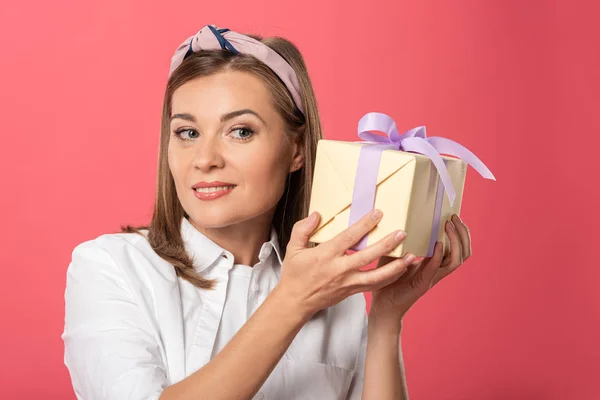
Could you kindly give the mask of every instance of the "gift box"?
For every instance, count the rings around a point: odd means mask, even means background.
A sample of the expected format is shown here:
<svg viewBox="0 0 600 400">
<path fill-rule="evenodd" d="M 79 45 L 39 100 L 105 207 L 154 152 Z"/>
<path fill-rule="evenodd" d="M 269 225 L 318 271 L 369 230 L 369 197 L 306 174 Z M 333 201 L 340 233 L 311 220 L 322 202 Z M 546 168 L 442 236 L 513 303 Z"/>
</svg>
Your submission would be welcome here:
<svg viewBox="0 0 600 400">
<path fill-rule="evenodd" d="M 449 243 L 444 227 L 446 221 L 454 214 L 460 215 L 467 165 L 472 165 L 484 178 L 496 180 L 492 174 L 476 156 L 463 146 L 446 138 L 436 137 L 426 138 L 425 127 L 414 128 L 400 135 L 392 118 L 382 113 L 368 113 L 359 121 L 359 137 L 367 140 L 362 142 L 352 142 L 321 139 L 318 143 L 309 212 L 318 211 L 322 218 L 308 241 L 321 243 L 331 239 L 374 208 L 382 210 L 384 215 L 376 227 L 351 249 L 359 250 L 378 241 L 395 230 L 404 230 L 407 234 L 406 239 L 386 255 L 390 257 L 400 257 L 409 252 L 419 257 L 431 256 L 436 241 L 443 241 L 445 255 L 449 250 Z M 374 131 L 384 132 L 387 136 L 375 135 Z"/>
</svg>

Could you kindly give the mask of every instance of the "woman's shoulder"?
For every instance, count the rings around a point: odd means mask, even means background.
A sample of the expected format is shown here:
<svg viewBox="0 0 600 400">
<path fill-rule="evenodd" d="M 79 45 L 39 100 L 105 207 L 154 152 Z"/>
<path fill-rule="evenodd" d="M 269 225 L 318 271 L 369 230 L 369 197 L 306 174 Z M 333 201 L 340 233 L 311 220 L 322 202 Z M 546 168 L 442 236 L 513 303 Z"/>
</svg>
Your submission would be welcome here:
<svg viewBox="0 0 600 400">
<path fill-rule="evenodd" d="M 101 259 L 106 258 L 117 257 L 120 252 L 136 250 L 143 251 L 150 247 L 147 237 L 147 231 L 143 230 L 138 233 L 128 232 L 108 233 L 102 234 L 94 238 L 85 240 L 79 243 L 73 248 L 72 257 L 79 255 L 84 255 L 93 256 Z"/>
<path fill-rule="evenodd" d="M 105 274 L 124 276 L 133 281 L 139 281 L 144 279 L 159 280 L 172 280 L 176 276 L 173 267 L 155 252 L 147 238 L 147 230 L 143 229 L 138 233 L 130 232 L 108 233 L 102 234 L 94 238 L 79 243 L 73 248 L 67 273 L 71 276 L 88 276 L 88 280 L 93 279 L 92 275 Z"/>
</svg>

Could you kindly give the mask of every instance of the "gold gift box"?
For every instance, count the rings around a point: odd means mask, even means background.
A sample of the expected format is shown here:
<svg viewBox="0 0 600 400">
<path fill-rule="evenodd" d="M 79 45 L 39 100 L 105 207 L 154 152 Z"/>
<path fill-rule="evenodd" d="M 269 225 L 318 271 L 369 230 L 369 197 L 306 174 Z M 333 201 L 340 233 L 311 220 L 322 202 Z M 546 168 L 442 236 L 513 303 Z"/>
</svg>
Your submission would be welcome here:
<svg viewBox="0 0 600 400">
<path fill-rule="evenodd" d="M 409 252 L 419 257 L 426 257 L 428 250 L 431 236 L 438 185 L 444 191 L 443 185 L 439 185 L 439 174 L 429 158 L 420 154 L 395 150 L 384 150 L 381 155 L 374 203 L 374 207 L 383 211 L 383 217 L 375 228 L 368 234 L 367 246 L 373 244 L 395 230 L 403 230 L 408 234 L 404 241 L 386 255 L 390 257 L 400 257 Z M 329 140 L 322 139 L 318 143 L 309 214 L 317 210 L 321 216 L 319 224 L 309 239 L 312 243 L 321 243 L 329 240 L 348 227 L 354 184 L 361 147 L 368 143 Z M 447 194 L 443 192 L 443 201 L 437 240 L 444 242 L 444 253 L 448 255 L 449 243 L 444 227 L 453 213 L 459 215 L 468 163 L 458 158 L 442 156 L 447 168 L 456 193 L 454 204 L 450 204 Z"/>
</svg>

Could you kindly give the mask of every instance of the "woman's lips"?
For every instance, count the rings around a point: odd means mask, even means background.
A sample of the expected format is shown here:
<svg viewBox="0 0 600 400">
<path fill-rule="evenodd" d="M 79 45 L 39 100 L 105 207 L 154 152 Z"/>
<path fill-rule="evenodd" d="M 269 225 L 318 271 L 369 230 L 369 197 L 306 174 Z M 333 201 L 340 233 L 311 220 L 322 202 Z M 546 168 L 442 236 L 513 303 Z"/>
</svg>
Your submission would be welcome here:
<svg viewBox="0 0 600 400">
<path fill-rule="evenodd" d="M 199 191 L 193 188 L 194 194 L 198 199 L 203 200 L 213 200 L 219 198 L 228 194 L 237 186 L 234 185 L 224 189 L 205 191 Z"/>
</svg>

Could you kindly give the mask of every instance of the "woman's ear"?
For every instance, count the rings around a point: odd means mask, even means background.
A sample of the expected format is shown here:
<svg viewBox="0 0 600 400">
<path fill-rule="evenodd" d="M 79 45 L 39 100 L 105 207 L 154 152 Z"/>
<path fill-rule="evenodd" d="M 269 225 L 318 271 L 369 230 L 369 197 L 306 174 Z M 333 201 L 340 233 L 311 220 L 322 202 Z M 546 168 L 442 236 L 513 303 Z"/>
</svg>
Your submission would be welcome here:
<svg viewBox="0 0 600 400">
<path fill-rule="evenodd" d="M 289 173 L 295 172 L 303 167 L 305 158 L 304 153 L 304 147 L 302 142 L 300 139 L 296 139 L 292 147 L 293 151 L 293 155 Z"/>
</svg>

